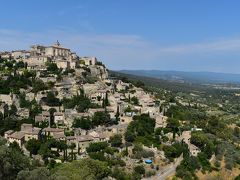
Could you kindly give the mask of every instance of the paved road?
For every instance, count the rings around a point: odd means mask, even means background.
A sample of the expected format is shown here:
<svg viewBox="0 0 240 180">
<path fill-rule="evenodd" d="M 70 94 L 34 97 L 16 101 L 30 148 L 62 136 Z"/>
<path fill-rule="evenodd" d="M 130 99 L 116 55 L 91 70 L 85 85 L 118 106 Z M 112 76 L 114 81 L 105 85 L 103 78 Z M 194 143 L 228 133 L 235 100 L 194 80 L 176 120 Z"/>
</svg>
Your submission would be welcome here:
<svg viewBox="0 0 240 180">
<path fill-rule="evenodd" d="M 159 170 L 157 174 L 154 176 L 148 178 L 144 178 L 144 180 L 164 180 L 169 177 L 175 174 L 176 170 L 176 168 L 181 162 L 183 158 L 181 157 L 183 156 L 179 157 L 178 160 L 177 158 L 175 162 Z"/>
</svg>

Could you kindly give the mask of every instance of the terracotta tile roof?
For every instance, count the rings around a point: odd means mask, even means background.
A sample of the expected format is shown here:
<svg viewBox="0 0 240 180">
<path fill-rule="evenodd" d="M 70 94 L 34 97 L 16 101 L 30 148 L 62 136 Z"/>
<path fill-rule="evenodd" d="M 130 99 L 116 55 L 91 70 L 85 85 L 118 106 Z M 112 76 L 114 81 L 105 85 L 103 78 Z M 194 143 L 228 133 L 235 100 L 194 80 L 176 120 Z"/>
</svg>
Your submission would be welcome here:
<svg viewBox="0 0 240 180">
<path fill-rule="evenodd" d="M 24 132 L 25 134 L 38 135 L 40 133 L 41 129 L 42 128 L 37 128 L 35 127 L 29 130 Z"/>
<path fill-rule="evenodd" d="M 15 132 L 9 136 L 11 138 L 20 140 L 24 138 L 25 134 L 26 133 L 24 133 L 20 131 L 21 132 Z"/>
<path fill-rule="evenodd" d="M 66 138 L 65 134 L 63 133 L 65 132 L 56 132 L 58 133 L 53 133 L 53 138 L 57 139 Z"/>
<path fill-rule="evenodd" d="M 80 135 L 82 136 L 77 136 L 76 139 L 78 142 L 84 142 L 89 141 L 93 141 L 93 137 L 88 135 Z"/>
<path fill-rule="evenodd" d="M 44 128 L 43 131 L 50 132 L 64 132 L 64 129 L 54 128 Z"/>
<path fill-rule="evenodd" d="M 4 133 L 9 135 L 13 133 L 15 131 L 11 130 L 9 130 Z"/>
</svg>

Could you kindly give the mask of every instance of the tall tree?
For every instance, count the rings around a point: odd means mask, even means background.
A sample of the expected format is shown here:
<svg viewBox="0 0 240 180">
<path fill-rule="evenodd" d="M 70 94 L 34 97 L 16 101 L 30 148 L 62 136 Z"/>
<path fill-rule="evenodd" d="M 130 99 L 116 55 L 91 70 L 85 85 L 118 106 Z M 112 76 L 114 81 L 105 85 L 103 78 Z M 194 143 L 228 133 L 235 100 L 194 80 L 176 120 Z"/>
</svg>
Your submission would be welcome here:
<svg viewBox="0 0 240 180">
<path fill-rule="evenodd" d="M 119 106 L 117 106 L 117 111 L 115 115 L 116 123 L 117 125 L 120 119 L 119 116 L 120 118 Z"/>
<path fill-rule="evenodd" d="M 9 115 L 9 116 L 13 116 L 11 115 L 15 116 L 17 113 L 17 108 L 15 104 L 13 104 L 10 106 Z"/>
<path fill-rule="evenodd" d="M 168 118 L 167 123 L 167 124 L 166 128 L 170 129 L 170 130 L 173 134 L 173 139 L 175 139 L 176 133 L 180 133 L 180 128 L 179 130 L 180 125 L 179 120 L 178 120 L 174 118 Z"/>
<path fill-rule="evenodd" d="M 71 143 L 69 146 L 69 147 L 71 150 L 71 161 L 73 161 L 74 157 L 74 152 L 72 151 L 76 148 L 76 144 L 75 143 Z"/>
<path fill-rule="evenodd" d="M 3 108 L 4 112 L 4 119 L 9 116 L 9 108 L 8 104 L 5 104 Z"/>
<path fill-rule="evenodd" d="M 4 180 L 4 179 L 8 180 L 12 180 L 16 179 L 18 172 L 20 172 L 22 170 L 26 170 L 30 167 L 30 163 L 29 158 L 13 148 L 10 148 L 5 145 L 1 145 L 3 146 L 0 146 L 0 179 Z"/>
<path fill-rule="evenodd" d="M 30 157 L 32 157 L 32 155 L 36 155 L 38 152 L 40 148 L 41 144 L 42 143 L 38 140 L 34 139 L 30 139 L 26 144 L 26 148 L 30 153 Z"/>
<path fill-rule="evenodd" d="M 56 111 L 56 109 L 55 108 L 51 108 L 47 111 L 49 111 L 50 115 L 49 127 L 52 127 L 54 124 L 54 114 Z"/>
</svg>

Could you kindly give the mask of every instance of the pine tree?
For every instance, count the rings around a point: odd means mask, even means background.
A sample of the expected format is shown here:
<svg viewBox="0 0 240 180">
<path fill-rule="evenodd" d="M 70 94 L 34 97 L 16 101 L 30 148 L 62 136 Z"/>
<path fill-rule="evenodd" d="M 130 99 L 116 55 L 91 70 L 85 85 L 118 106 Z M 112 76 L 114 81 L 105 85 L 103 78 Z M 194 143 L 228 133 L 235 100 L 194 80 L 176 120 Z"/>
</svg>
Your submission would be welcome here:
<svg viewBox="0 0 240 180">
<path fill-rule="evenodd" d="M 105 102 L 105 106 L 109 106 L 108 93 L 106 92 Z"/>
<path fill-rule="evenodd" d="M 119 107 L 118 105 L 117 110 L 117 111 L 115 115 L 116 121 L 117 122 L 120 120 L 119 115 L 120 117 Z"/>
</svg>

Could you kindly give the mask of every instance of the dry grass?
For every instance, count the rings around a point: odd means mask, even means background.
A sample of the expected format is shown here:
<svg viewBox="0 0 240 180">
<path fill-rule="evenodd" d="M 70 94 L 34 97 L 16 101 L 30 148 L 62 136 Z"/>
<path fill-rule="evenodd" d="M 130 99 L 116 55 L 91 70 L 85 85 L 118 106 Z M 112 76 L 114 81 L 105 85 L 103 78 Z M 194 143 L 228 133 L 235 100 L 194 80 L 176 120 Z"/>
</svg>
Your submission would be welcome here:
<svg viewBox="0 0 240 180">
<path fill-rule="evenodd" d="M 236 166 L 238 167 L 232 169 L 231 171 L 225 168 L 224 165 L 225 167 L 224 158 L 221 162 L 221 167 L 220 171 L 213 171 L 210 173 L 206 173 L 204 174 L 200 171 L 199 171 L 196 173 L 197 177 L 201 180 L 234 180 L 234 178 L 240 174 L 240 166 Z"/>
</svg>

